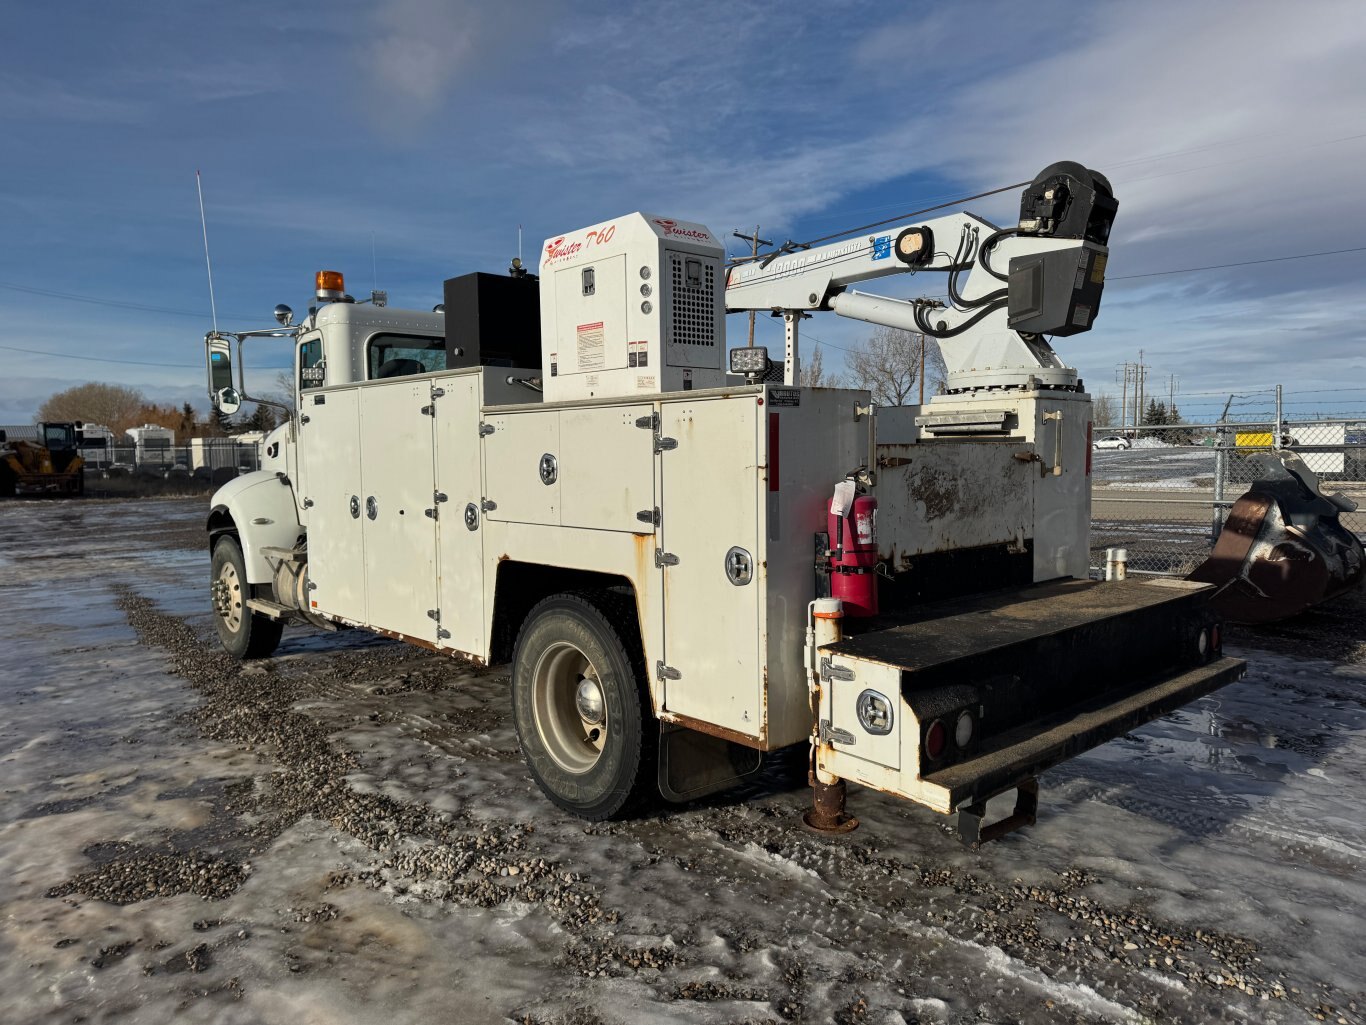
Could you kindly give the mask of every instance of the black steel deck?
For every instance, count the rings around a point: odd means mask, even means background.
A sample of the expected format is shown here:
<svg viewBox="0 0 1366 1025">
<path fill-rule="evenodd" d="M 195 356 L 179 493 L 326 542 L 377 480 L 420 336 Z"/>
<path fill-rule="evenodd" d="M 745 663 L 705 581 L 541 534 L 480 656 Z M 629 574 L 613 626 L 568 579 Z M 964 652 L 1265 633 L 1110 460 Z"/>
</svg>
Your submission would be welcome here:
<svg viewBox="0 0 1366 1025">
<path fill-rule="evenodd" d="M 827 652 L 900 667 L 910 674 L 964 659 L 978 659 L 995 651 L 1028 645 L 1141 612 L 1205 596 L 1212 591 L 1211 586 L 1161 578 L 1103 583 L 1094 581 L 1069 580 L 1000 591 L 916 608 L 897 615 L 897 624 L 863 633 L 850 636 L 823 649 Z"/>
</svg>

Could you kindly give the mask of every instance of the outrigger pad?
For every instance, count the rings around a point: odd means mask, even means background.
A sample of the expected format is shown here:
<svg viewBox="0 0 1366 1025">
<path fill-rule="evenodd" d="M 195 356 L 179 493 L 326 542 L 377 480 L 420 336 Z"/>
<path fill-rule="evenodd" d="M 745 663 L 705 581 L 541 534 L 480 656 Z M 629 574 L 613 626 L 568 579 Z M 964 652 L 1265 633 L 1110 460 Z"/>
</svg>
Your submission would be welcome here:
<svg viewBox="0 0 1366 1025">
<path fill-rule="evenodd" d="M 1250 625 L 1285 619 L 1358 586 L 1366 575 L 1366 552 L 1357 536 L 1340 524 L 1339 512 L 1355 510 L 1355 504 L 1340 495 L 1323 496 L 1316 475 L 1294 453 L 1280 452 L 1259 456 L 1265 474 L 1234 504 L 1210 556 L 1187 579 L 1219 586 L 1210 603 L 1226 620 Z"/>
</svg>

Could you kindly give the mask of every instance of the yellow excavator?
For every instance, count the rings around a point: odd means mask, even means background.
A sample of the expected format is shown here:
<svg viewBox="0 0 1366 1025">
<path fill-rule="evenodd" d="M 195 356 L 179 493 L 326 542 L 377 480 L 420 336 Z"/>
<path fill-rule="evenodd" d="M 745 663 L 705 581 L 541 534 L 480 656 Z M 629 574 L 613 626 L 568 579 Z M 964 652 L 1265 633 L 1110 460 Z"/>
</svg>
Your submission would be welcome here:
<svg viewBox="0 0 1366 1025">
<path fill-rule="evenodd" d="M 43 422 L 38 425 L 38 440 L 7 439 L 4 432 L 0 430 L 0 497 L 12 497 L 20 495 L 56 495 L 79 496 L 84 494 L 84 462 L 79 450 L 78 433 L 83 425 L 79 422 Z"/>
</svg>

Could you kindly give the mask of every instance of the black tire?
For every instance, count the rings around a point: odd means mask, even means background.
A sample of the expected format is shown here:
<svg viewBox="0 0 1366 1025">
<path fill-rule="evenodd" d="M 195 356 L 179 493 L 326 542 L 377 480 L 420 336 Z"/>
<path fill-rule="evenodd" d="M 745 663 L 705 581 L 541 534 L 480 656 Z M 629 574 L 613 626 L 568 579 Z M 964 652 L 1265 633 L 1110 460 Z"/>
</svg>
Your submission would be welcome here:
<svg viewBox="0 0 1366 1025">
<path fill-rule="evenodd" d="M 265 657 L 271 654 L 279 644 L 283 628 L 283 623 L 247 610 L 246 601 L 251 595 L 251 586 L 247 581 L 244 558 L 237 537 L 223 534 L 214 546 L 211 567 L 211 597 L 216 615 L 215 623 L 221 643 L 228 653 L 241 660 Z"/>
<path fill-rule="evenodd" d="M 646 680 L 633 604 L 608 591 L 585 594 L 557 594 L 533 607 L 519 633 L 512 659 L 512 688 L 514 720 L 523 755 L 538 786 L 555 805 L 582 818 L 595 821 L 624 816 L 658 791 L 654 774 L 658 739 L 650 728 L 654 721 L 644 687 Z M 590 695 L 595 681 L 601 715 L 601 728 L 583 715 L 576 696 L 587 683 Z"/>
</svg>

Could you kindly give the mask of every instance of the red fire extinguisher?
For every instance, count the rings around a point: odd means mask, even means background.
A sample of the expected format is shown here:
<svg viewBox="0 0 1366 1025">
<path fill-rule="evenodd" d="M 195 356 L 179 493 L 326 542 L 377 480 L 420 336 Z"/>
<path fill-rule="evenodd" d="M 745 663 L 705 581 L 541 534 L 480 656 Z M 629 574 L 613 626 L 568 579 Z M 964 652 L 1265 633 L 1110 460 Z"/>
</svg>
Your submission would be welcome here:
<svg viewBox="0 0 1366 1025">
<path fill-rule="evenodd" d="M 877 499 L 863 492 L 852 478 L 837 483 L 829 506 L 828 527 L 830 546 L 832 596 L 843 601 L 845 617 L 870 617 L 878 614 L 877 566 L 878 552 L 876 529 Z"/>
</svg>

